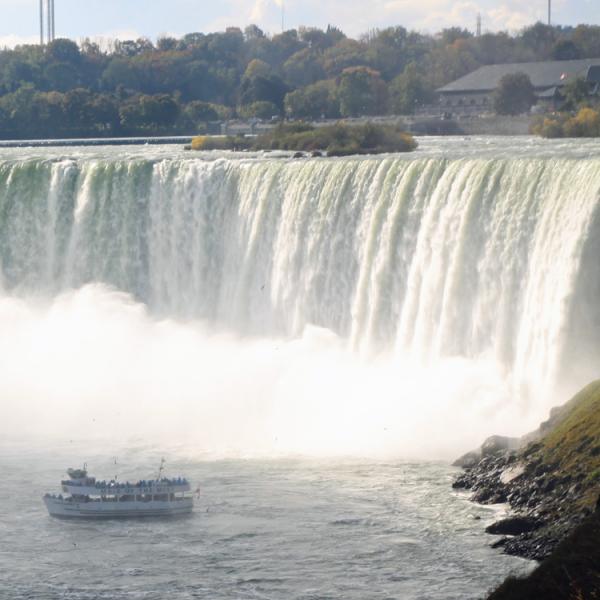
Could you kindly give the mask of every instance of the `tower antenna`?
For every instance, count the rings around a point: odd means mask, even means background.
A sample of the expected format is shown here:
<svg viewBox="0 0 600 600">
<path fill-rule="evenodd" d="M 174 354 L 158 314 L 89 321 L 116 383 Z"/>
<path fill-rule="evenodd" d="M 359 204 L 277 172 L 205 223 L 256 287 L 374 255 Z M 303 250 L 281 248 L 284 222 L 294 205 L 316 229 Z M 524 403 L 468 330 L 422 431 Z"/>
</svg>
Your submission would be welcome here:
<svg viewBox="0 0 600 600">
<path fill-rule="evenodd" d="M 51 0 L 46 0 L 46 17 L 47 39 L 47 43 L 50 43 L 52 40 L 52 35 L 51 12 Z"/>
<path fill-rule="evenodd" d="M 44 42 L 44 29 L 46 29 L 46 42 L 49 43 L 55 40 L 55 7 L 54 0 L 45 0 L 45 10 L 44 7 L 44 0 L 40 0 L 40 41 L 43 46 Z M 44 21 L 44 16 L 45 18 L 45 24 Z"/>
<path fill-rule="evenodd" d="M 477 17 L 476 32 L 477 37 L 480 37 L 482 33 L 482 18 L 481 13 L 478 13 Z"/>
<path fill-rule="evenodd" d="M 285 9 L 284 0 L 281 0 L 281 19 L 282 33 L 286 32 L 285 31 Z"/>
<path fill-rule="evenodd" d="M 548 0 L 548 26 L 551 26 L 552 24 L 551 11 L 551 0 Z"/>
<path fill-rule="evenodd" d="M 44 44 L 44 0 L 39 0 L 39 7 L 40 29 L 40 45 L 43 46 Z"/>
</svg>

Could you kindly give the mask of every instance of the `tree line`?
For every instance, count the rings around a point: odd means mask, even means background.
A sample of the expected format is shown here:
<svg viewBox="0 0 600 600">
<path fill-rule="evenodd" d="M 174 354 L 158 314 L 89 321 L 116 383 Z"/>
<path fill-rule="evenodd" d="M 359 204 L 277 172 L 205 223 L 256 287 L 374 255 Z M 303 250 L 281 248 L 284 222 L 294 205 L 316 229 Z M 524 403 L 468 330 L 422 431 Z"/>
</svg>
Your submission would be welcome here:
<svg viewBox="0 0 600 600">
<path fill-rule="evenodd" d="M 108 49 L 88 40 L 79 44 L 60 38 L 45 46 L 25 45 L 0 51 L 0 138 L 175 134 L 203 133 L 212 123 L 235 117 L 269 119 L 275 117 L 311 119 L 411 113 L 435 99 L 435 89 L 485 64 L 600 57 L 600 27 L 584 25 L 572 28 L 552 27 L 538 23 L 513 35 L 503 32 L 475 36 L 465 29 L 451 28 L 431 35 L 396 27 L 374 30 L 354 40 L 333 26 L 326 29 L 302 28 L 270 36 L 254 25 L 209 34 L 191 33 L 179 39 L 164 37 L 154 43 L 147 39 L 113 41 Z"/>
</svg>

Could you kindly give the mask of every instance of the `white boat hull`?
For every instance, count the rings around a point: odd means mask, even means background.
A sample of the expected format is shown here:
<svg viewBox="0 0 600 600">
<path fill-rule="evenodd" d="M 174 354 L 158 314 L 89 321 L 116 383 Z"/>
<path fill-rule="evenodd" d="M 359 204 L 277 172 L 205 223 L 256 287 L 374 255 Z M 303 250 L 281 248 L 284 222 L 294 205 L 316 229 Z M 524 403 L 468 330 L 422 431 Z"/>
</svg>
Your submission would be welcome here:
<svg viewBox="0 0 600 600">
<path fill-rule="evenodd" d="M 177 500 L 167 501 L 152 500 L 147 502 L 131 501 L 88 500 L 88 501 L 50 497 L 44 497 L 43 499 L 50 515 L 54 517 L 65 518 L 86 518 L 90 519 L 117 518 L 162 517 L 180 516 L 190 514 L 193 509 L 193 498 L 185 498 Z"/>
</svg>

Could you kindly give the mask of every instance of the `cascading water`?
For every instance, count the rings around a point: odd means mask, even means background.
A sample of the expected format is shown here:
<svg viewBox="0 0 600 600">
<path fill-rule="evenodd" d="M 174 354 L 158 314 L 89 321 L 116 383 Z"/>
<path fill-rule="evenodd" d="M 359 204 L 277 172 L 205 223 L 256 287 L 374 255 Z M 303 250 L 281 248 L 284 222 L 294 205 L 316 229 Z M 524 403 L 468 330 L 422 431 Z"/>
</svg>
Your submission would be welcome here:
<svg viewBox="0 0 600 600">
<path fill-rule="evenodd" d="M 566 366 L 565 349 L 576 346 L 581 322 L 597 324 L 600 310 L 594 301 L 580 307 L 577 291 L 585 280 L 588 292 L 600 281 L 600 266 L 589 255 L 597 233 L 600 159 L 481 154 L 450 158 L 444 155 L 295 161 L 259 158 L 205 160 L 194 157 L 135 156 L 6 158 L 0 162 L 0 279 L 4 297 L 45 299 L 88 284 L 105 284 L 126 293 L 148 307 L 152 319 L 199 320 L 217 330 L 258 337 L 299 338 L 308 325 L 330 330 L 362 356 L 401 357 L 402 364 L 422 367 L 443 360 L 488 360 L 519 386 L 543 381 L 551 388 Z M 588 326 L 585 360 L 594 361 L 600 340 Z"/>
</svg>

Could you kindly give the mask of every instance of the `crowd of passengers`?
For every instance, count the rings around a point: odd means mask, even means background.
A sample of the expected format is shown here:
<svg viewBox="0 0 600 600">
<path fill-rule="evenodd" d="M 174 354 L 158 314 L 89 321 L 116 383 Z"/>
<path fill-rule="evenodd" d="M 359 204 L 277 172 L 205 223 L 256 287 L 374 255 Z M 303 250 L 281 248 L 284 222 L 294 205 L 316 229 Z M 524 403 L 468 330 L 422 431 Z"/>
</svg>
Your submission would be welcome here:
<svg viewBox="0 0 600 600">
<path fill-rule="evenodd" d="M 114 480 L 106 481 L 95 481 L 93 485 L 97 488 L 112 488 L 116 489 L 131 488 L 142 488 L 159 485 L 184 485 L 188 484 L 187 478 L 162 478 L 159 480 L 141 480 L 136 483 L 124 482 L 118 482 Z M 72 486 L 82 486 L 89 487 L 93 484 L 76 482 L 71 480 L 62 483 Z"/>
</svg>

